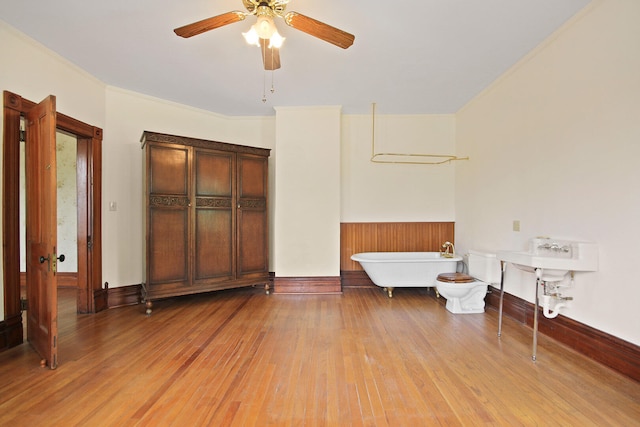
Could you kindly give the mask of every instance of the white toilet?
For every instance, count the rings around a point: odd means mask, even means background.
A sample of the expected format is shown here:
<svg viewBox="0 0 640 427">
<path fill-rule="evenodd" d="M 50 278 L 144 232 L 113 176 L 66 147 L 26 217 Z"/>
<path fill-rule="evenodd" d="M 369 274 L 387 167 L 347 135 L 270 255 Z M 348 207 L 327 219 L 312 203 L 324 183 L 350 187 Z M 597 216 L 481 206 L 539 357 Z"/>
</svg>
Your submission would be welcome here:
<svg viewBox="0 0 640 427">
<path fill-rule="evenodd" d="M 468 256 L 468 262 L 467 262 L 469 274 L 459 273 L 443 273 L 438 276 L 436 282 L 436 286 L 438 293 L 446 299 L 446 309 L 454 314 L 483 313 L 485 305 L 484 299 L 486 295 L 489 283 L 500 284 L 500 264 L 495 254 L 478 251 L 470 250 Z"/>
</svg>

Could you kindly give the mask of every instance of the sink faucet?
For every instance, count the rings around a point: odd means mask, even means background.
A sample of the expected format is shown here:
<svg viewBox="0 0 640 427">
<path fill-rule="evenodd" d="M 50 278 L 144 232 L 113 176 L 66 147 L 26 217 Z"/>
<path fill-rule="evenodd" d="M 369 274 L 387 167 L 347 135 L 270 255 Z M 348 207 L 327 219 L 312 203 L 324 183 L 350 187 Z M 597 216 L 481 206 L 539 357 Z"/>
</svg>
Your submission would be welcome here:
<svg viewBox="0 0 640 427">
<path fill-rule="evenodd" d="M 542 249 L 549 250 L 556 252 L 560 252 L 567 253 L 570 251 L 570 247 L 565 245 L 566 246 L 561 246 L 561 245 L 555 242 L 551 243 L 548 243 L 542 244 L 538 246 L 538 249 Z"/>
<path fill-rule="evenodd" d="M 442 257 L 449 258 L 450 258 L 454 257 L 455 253 L 455 249 L 453 243 L 447 241 L 442 244 L 440 253 Z"/>
</svg>

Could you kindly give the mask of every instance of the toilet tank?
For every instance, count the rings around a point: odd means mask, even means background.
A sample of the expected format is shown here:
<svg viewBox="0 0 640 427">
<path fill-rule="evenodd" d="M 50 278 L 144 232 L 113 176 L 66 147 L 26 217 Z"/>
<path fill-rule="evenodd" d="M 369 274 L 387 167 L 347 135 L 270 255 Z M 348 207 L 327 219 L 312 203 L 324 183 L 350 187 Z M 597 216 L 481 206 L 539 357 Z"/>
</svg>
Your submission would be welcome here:
<svg viewBox="0 0 640 427">
<path fill-rule="evenodd" d="M 500 263 L 495 254 L 477 250 L 469 250 L 468 257 L 468 266 L 469 274 L 475 278 L 484 282 L 494 284 L 499 284 L 501 279 L 501 274 Z"/>
</svg>

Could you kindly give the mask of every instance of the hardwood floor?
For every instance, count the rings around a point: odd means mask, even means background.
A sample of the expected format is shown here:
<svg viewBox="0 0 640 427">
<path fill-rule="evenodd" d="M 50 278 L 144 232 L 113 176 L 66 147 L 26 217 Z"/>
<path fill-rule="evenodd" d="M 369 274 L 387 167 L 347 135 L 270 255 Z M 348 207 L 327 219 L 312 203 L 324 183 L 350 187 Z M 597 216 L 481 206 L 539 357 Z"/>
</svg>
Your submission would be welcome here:
<svg viewBox="0 0 640 427">
<path fill-rule="evenodd" d="M 27 343 L 0 354 L 0 426 L 187 426 L 269 426 L 382 426 L 499 425 L 625 426 L 640 425 L 640 384 L 570 350 L 544 336 L 539 337 L 537 363 L 531 361 L 531 329 L 506 317 L 501 338 L 497 339 L 497 312 L 474 315 L 451 315 L 427 289 L 397 289 L 390 300 L 380 288 L 346 289 L 343 295 L 265 295 L 261 289 L 243 289 L 156 301 L 152 317 L 144 317 L 144 305 L 113 309 L 91 315 L 76 315 L 74 291 L 60 290 L 59 367 L 55 370 L 39 368 L 39 359 Z"/>
</svg>

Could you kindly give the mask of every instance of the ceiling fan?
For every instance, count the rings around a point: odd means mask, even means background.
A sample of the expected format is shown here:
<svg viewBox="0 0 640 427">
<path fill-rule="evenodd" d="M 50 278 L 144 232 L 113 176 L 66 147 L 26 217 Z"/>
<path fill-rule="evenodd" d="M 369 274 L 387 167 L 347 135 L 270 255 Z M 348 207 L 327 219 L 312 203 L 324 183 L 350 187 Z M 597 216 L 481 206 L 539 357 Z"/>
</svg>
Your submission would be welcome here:
<svg viewBox="0 0 640 427">
<path fill-rule="evenodd" d="M 256 15 L 257 21 L 248 33 L 243 33 L 248 42 L 260 46 L 265 70 L 274 70 L 280 68 L 279 47 L 284 39 L 280 37 L 273 21 L 275 17 L 283 18 L 286 24 L 298 30 L 345 49 L 353 44 L 355 36 L 344 31 L 314 19 L 293 11 L 284 13 L 289 0 L 241 0 L 247 12 L 232 11 L 183 26 L 175 29 L 174 32 L 179 36 L 187 38 L 227 25 L 244 20 L 247 16 Z"/>
</svg>

